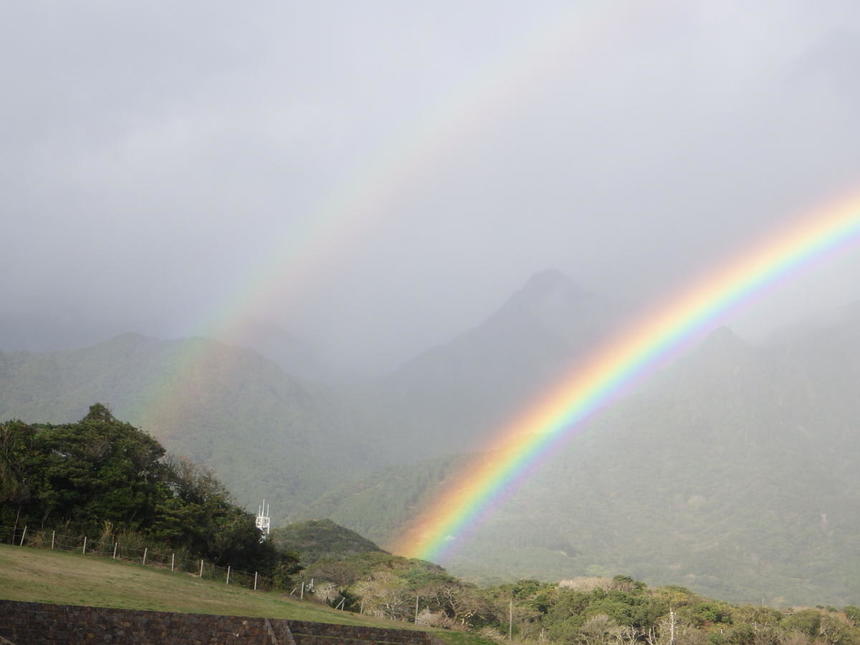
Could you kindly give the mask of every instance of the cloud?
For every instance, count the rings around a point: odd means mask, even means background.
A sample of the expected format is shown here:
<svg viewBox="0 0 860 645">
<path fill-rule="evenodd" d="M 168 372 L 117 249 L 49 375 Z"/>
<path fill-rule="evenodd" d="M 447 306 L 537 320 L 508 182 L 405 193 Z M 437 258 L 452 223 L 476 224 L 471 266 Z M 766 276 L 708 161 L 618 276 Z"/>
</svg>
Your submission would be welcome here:
<svg viewBox="0 0 860 645">
<path fill-rule="evenodd" d="M 434 129 L 407 188 L 346 246 L 317 262 L 299 299 L 273 297 L 266 311 L 249 311 L 314 340 L 343 365 L 384 367 L 478 322 L 533 272 L 555 265 L 590 287 L 622 300 L 645 301 L 772 228 L 788 216 L 857 184 L 857 14 L 855 2 L 836 2 L 814 7 L 805 2 L 715 3 L 664 0 L 644 10 L 633 2 L 572 12 L 568 3 L 442 3 L 429 7 L 391 3 L 183 3 L 179 5 L 37 2 L 10 7 L 0 33 L 4 101 L 0 102 L 2 221 L 7 247 L 0 264 L 0 319 L 62 316 L 64 328 L 130 329 L 165 335 L 190 335 L 214 311 L 247 286 L 257 262 L 313 226 L 326 201 L 388 152 L 402 149 L 441 114 L 457 127 Z M 812 294 L 803 279 L 782 292 L 781 321 L 856 298 L 857 264 L 849 259 L 822 266 L 808 278 L 820 286 Z M 567 43 L 526 60 L 565 18 Z M 474 100 L 488 78 L 502 86 L 487 103 Z M 752 312 L 739 323 L 758 330 L 774 323 Z M 477 118 L 456 121 L 459 108 L 480 106 Z M 26 344 L 26 333 L 8 333 L 4 344 Z"/>
</svg>

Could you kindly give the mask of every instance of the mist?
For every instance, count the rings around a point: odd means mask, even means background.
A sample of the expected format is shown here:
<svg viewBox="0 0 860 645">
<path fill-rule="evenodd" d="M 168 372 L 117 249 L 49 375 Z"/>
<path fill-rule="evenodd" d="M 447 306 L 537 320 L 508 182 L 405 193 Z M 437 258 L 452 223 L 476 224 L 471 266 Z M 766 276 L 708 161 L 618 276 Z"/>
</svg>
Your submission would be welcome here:
<svg viewBox="0 0 860 645">
<path fill-rule="evenodd" d="M 159 337 L 208 335 L 224 321 L 278 330 L 308 347 L 336 371 L 381 372 L 481 322 L 536 272 L 554 266 L 584 288 L 635 310 L 652 302 L 799 215 L 853 192 L 860 174 L 858 142 L 860 10 L 855 2 L 662 2 L 648 4 L 490 3 L 252 3 L 189 2 L 175 5 L 37 2 L 8 6 L 0 33 L 3 100 L 0 104 L 0 185 L 5 248 L 0 257 L 0 349 L 50 349 L 90 343 L 130 330 Z M 726 321 L 743 334 L 757 338 L 860 298 L 860 258 L 853 248 L 793 277 Z M 352 197 L 381 194 L 353 205 Z"/>
</svg>

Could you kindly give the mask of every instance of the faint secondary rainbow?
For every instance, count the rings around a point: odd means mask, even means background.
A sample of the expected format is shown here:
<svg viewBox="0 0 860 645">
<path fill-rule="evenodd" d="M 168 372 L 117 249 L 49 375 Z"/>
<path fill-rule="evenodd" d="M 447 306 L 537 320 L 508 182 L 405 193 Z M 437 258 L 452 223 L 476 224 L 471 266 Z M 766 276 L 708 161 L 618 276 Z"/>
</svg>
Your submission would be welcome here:
<svg viewBox="0 0 860 645">
<path fill-rule="evenodd" d="M 471 527 L 532 468 L 560 439 L 581 429 L 583 420 L 602 407 L 647 370 L 657 365 L 685 342 L 708 328 L 723 314 L 792 271 L 857 238 L 860 233 L 860 196 L 819 210 L 743 253 L 690 285 L 616 336 L 577 367 L 552 390 L 501 431 L 482 456 L 474 460 L 449 482 L 418 518 L 405 530 L 392 548 L 395 553 L 431 560 L 444 554 L 447 543 Z"/>
<path fill-rule="evenodd" d="M 246 324 L 255 317 L 264 318 L 276 309 L 275 320 L 296 306 L 302 293 L 316 290 L 326 271 L 342 270 L 352 249 L 360 247 L 362 238 L 378 221 L 397 216 L 399 208 L 432 189 L 432 178 L 439 168 L 450 166 L 472 142 L 486 135 L 531 101 L 551 90 L 560 72 L 569 73 L 571 64 L 587 67 L 590 54 L 600 45 L 610 46 L 622 29 L 636 29 L 637 17 L 646 10 L 642 3 L 630 0 L 610 4 L 591 0 L 569 4 L 511 42 L 510 49 L 452 88 L 450 92 L 408 124 L 393 131 L 361 165 L 345 175 L 287 235 L 273 235 L 268 249 L 261 253 L 255 265 L 239 268 L 244 274 L 224 289 L 224 299 L 194 326 L 196 335 L 230 341 L 241 337 Z M 204 378 L 210 343 L 187 343 L 171 368 L 150 390 L 139 395 L 136 417 L 147 427 L 167 427 L 193 396 L 189 396 L 190 382 Z"/>
</svg>

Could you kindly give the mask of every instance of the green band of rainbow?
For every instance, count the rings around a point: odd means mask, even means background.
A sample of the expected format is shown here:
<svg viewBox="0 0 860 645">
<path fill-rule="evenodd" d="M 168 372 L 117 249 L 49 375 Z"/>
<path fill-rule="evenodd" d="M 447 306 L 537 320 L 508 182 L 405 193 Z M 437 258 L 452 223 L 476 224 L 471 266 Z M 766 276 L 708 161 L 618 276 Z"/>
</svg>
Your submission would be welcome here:
<svg viewBox="0 0 860 645">
<path fill-rule="evenodd" d="M 603 406 L 624 387 L 688 340 L 715 323 L 719 316 L 783 276 L 838 247 L 844 246 L 860 234 L 860 202 L 858 198 L 819 210 L 761 243 L 699 280 L 640 319 L 623 333 L 618 335 L 578 366 L 549 393 L 502 430 L 481 456 L 467 465 L 458 476 L 453 477 L 419 517 L 409 525 L 391 549 L 396 553 L 431 560 L 443 555 L 447 543 L 471 526 L 506 492 L 560 439 L 579 429 L 581 421 Z"/>
</svg>

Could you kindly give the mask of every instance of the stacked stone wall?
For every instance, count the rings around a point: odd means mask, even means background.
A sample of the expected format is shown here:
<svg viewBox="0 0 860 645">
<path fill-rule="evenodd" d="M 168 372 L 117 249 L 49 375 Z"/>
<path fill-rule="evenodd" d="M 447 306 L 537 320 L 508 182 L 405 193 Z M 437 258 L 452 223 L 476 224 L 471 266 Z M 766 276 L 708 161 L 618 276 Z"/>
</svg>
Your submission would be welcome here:
<svg viewBox="0 0 860 645">
<path fill-rule="evenodd" d="M 263 618 L 130 610 L 80 606 L 57 605 L 0 600 L 0 645 L 74 644 L 129 644 L 133 643 L 177 645 L 437 645 L 441 642 L 426 632 Z"/>
</svg>

